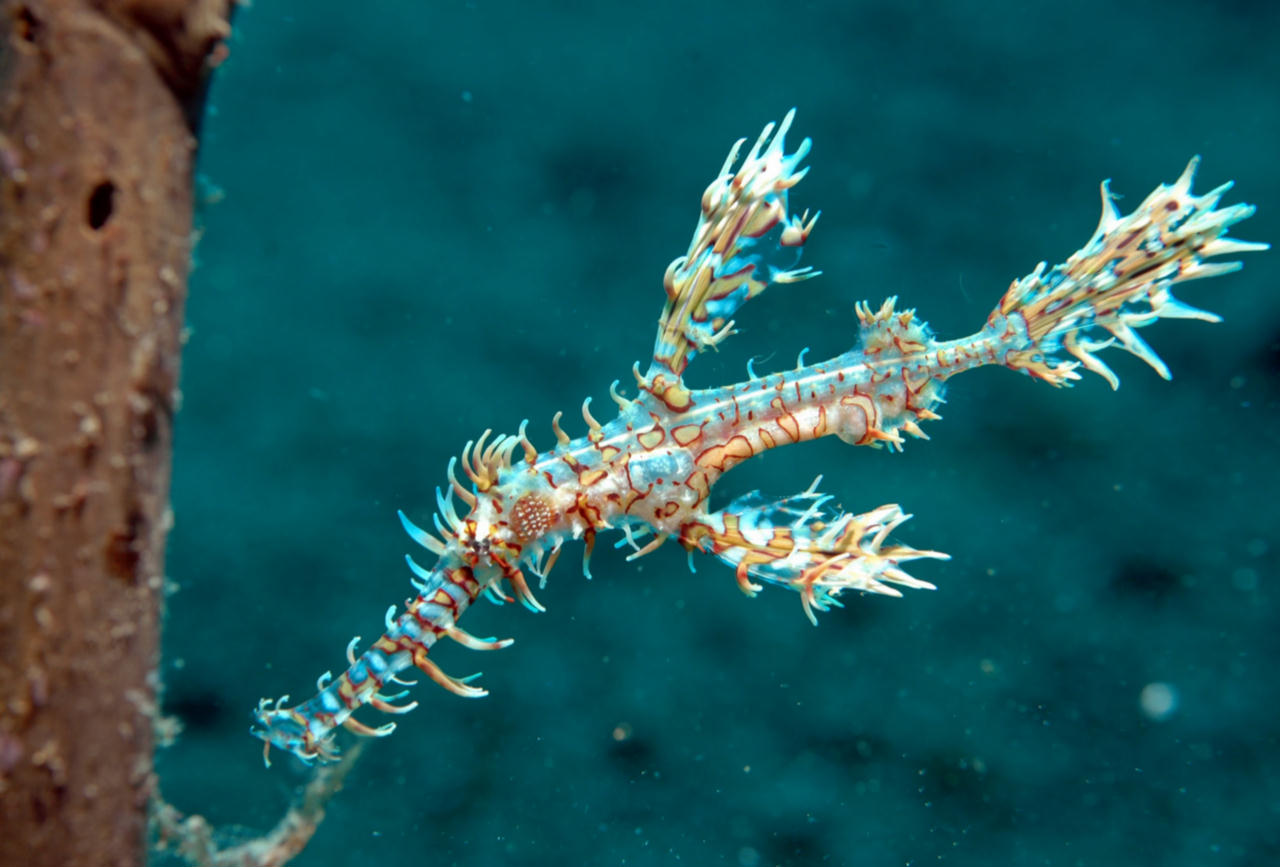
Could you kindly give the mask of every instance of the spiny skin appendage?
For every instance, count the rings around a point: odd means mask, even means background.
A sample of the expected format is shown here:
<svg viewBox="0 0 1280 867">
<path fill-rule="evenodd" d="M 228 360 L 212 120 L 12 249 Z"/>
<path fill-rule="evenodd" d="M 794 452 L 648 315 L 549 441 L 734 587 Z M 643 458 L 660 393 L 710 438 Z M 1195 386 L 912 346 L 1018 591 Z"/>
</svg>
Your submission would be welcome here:
<svg viewBox="0 0 1280 867">
<path fill-rule="evenodd" d="M 1229 184 L 1197 197 L 1190 191 L 1197 160 L 1174 183 L 1160 186 L 1129 215 L 1119 214 L 1105 183 L 1099 227 L 1082 249 L 1051 270 L 1043 264 L 1012 284 L 977 334 L 939 342 L 924 322 L 890 298 L 877 308 L 857 303 L 858 345 L 833 359 L 759 376 L 721 388 L 689 389 L 682 374 L 696 353 L 729 337 L 736 309 L 774 284 L 794 283 L 817 273 L 795 266 L 816 218 L 788 214 L 788 192 L 808 171 L 800 166 L 810 141 L 788 155 L 783 144 L 794 112 L 775 129 L 770 123 L 739 164 L 740 140 L 705 194 L 692 243 L 665 273 L 666 300 L 648 370 L 633 369 L 639 394 L 630 399 L 609 388 L 619 413 L 603 424 L 582 404 L 586 435 L 572 440 L 554 417 L 555 448 L 538 453 L 522 425 L 515 436 L 483 434 L 448 465 L 448 485 L 438 491 L 433 533 L 399 514 L 408 536 L 436 559 L 430 567 L 407 558 L 416 592 L 398 617 L 388 610 L 385 633 L 359 656 L 352 641 L 344 674 L 318 680 L 316 696 L 301 704 L 263 700 L 254 713 L 254 735 L 306 762 L 335 760 L 334 732 L 339 725 L 364 736 L 386 736 L 395 723 L 369 728 L 351 715 L 365 704 L 392 715 L 409 711 L 398 674 L 412 666 L 459 696 L 482 697 L 484 690 L 441 672 L 428 655 L 442 635 L 478 651 L 503 648 L 511 641 L 471 637 L 456 622 L 480 595 L 541 611 L 528 575 L 544 583 L 566 541 L 583 539 L 585 576 L 597 532 L 619 530 L 634 559 L 674 538 L 690 552 L 711 553 L 734 569 L 740 589 L 754 596 L 766 582 L 796 591 L 811 621 L 849 592 L 900 596 L 898 588 L 933 589 L 933 585 L 904 571 L 905 563 L 947 555 L 891 541 L 908 516 L 894 503 L 859 514 L 841 512 L 813 485 L 800 494 L 773 499 L 755 491 L 714 512 L 707 507 L 711 488 L 732 467 L 777 446 L 835 435 L 849 443 L 901 451 L 906 436 L 927 439 L 923 424 L 937 419 L 945 380 L 982 365 L 1002 365 L 1061 386 L 1079 378 L 1079 365 L 1117 385 L 1117 379 L 1096 354 L 1113 343 L 1141 358 L 1167 378 L 1169 371 L 1135 331 L 1161 318 L 1218 318 L 1184 304 L 1170 294 L 1173 284 L 1234 271 L 1240 263 L 1208 263 L 1212 257 L 1267 248 L 1226 237 L 1228 228 L 1253 213 L 1251 205 L 1217 206 Z"/>
</svg>

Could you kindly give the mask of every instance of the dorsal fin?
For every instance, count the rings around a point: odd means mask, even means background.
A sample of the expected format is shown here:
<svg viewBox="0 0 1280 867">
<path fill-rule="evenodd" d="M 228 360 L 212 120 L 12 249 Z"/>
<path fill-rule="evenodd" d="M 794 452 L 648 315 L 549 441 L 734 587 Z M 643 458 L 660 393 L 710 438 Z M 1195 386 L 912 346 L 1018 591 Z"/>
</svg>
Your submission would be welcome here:
<svg viewBox="0 0 1280 867">
<path fill-rule="evenodd" d="M 873 312 L 867 302 L 860 302 L 854 307 L 859 320 L 861 351 L 870 358 L 894 358 L 925 351 L 933 341 L 932 331 L 924 321 L 917 318 L 913 309 L 898 311 L 894 308 L 896 300 L 896 296 L 886 299 L 878 310 Z"/>
</svg>

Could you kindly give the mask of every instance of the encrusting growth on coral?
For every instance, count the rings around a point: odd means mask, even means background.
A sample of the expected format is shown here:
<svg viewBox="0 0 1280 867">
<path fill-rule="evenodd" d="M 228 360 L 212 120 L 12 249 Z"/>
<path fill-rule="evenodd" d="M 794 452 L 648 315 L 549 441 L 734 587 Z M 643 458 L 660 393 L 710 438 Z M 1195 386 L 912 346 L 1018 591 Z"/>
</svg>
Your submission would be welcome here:
<svg viewBox="0 0 1280 867">
<path fill-rule="evenodd" d="M 152 812 L 151 822 L 157 850 L 175 854 L 194 867 L 280 867 L 293 859 L 306 847 L 324 818 L 326 805 L 341 789 L 346 777 L 359 757 L 363 744 L 358 743 L 335 764 L 318 769 L 294 804 L 269 832 L 259 837 L 226 846 L 218 846 L 215 829 L 200 815 L 185 816 L 157 795 Z"/>
</svg>

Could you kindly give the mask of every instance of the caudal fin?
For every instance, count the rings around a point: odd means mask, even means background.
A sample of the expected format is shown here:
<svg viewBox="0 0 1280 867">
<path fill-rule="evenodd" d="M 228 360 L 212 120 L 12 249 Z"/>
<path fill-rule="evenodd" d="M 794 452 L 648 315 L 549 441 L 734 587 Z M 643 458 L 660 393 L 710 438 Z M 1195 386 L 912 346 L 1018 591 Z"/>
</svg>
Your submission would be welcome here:
<svg viewBox="0 0 1280 867">
<path fill-rule="evenodd" d="M 1007 352 L 1003 364 L 1059 386 L 1081 377 L 1075 370 L 1081 365 L 1103 377 L 1116 389 L 1120 379 L 1095 353 L 1114 344 L 1142 359 L 1165 379 L 1171 378 L 1167 366 L 1135 331 L 1161 318 L 1189 318 L 1217 322 L 1221 317 L 1181 302 L 1170 293 L 1173 284 L 1232 272 L 1241 268 L 1241 262 L 1206 262 L 1216 256 L 1269 249 L 1269 245 L 1227 238 L 1228 228 L 1254 214 L 1254 206 L 1241 203 L 1217 209 L 1220 198 L 1232 185 L 1231 181 L 1197 197 L 1190 190 L 1200 158 L 1195 156 L 1175 183 L 1158 186 L 1130 215 L 1120 215 L 1106 181 L 1101 184 L 1102 212 L 1098 227 L 1088 243 L 1065 262 L 1048 270 L 1042 261 L 1031 274 L 1013 282 L 989 318 L 988 329 L 1016 333 L 1023 348 Z"/>
</svg>

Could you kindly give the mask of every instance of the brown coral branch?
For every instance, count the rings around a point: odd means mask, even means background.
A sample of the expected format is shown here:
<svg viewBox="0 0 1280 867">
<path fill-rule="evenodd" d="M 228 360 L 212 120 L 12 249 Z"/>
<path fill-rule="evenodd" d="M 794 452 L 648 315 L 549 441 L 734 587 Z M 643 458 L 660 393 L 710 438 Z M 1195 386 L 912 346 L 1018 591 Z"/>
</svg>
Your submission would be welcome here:
<svg viewBox="0 0 1280 867">
<path fill-rule="evenodd" d="M 282 867 L 303 850 L 323 819 L 326 804 L 342 787 L 344 780 L 364 749 L 365 742 L 357 742 L 343 757 L 338 764 L 320 767 L 304 789 L 301 797 L 271 831 L 261 837 L 223 849 L 216 845 L 213 828 L 200 816 L 185 816 L 157 796 L 153 817 L 159 848 L 173 851 L 195 867 Z"/>
<path fill-rule="evenodd" d="M 0 864 L 143 864 L 147 806 L 155 785 L 151 758 L 155 717 L 157 636 L 162 599 L 164 538 L 169 524 L 168 489 L 183 307 L 191 244 L 193 155 L 202 84 L 225 36 L 231 0 L 0 0 L 0 322 L 0 696 Z"/>
</svg>

